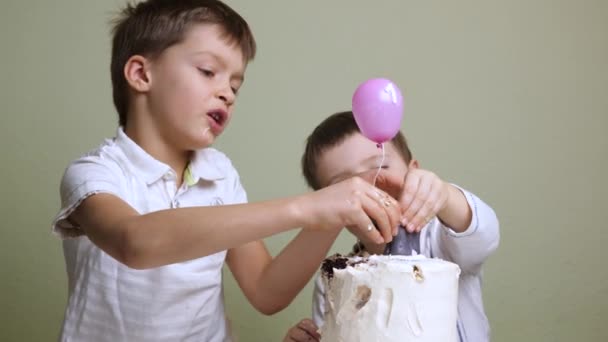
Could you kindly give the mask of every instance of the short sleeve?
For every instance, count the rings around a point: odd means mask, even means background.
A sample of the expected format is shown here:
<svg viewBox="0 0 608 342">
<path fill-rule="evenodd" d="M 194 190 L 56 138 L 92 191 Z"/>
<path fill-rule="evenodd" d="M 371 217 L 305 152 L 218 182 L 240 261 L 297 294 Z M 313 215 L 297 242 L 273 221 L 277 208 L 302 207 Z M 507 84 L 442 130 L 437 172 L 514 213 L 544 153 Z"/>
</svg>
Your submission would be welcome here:
<svg viewBox="0 0 608 342">
<path fill-rule="evenodd" d="M 246 192 L 243 186 L 240 181 L 240 178 L 235 170 L 236 175 L 234 179 L 233 188 L 233 204 L 238 204 L 247 203 L 248 201 Z"/>
<path fill-rule="evenodd" d="M 75 237 L 83 235 L 83 231 L 68 220 L 69 217 L 87 197 L 100 193 L 107 193 L 120 196 L 120 178 L 115 167 L 108 161 L 96 156 L 88 156 L 77 160 L 71 163 L 65 171 L 62 178 L 60 187 L 61 207 L 52 224 L 52 231 L 60 237 L 63 238 Z"/>
</svg>

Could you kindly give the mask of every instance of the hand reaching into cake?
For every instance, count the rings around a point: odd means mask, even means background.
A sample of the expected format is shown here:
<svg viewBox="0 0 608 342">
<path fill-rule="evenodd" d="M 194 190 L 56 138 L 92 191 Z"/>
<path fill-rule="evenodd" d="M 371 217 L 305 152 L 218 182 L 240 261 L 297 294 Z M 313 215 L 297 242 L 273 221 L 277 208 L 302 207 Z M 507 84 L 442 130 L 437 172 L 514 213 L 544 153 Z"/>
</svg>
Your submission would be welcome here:
<svg viewBox="0 0 608 342">
<path fill-rule="evenodd" d="M 302 319 L 299 323 L 290 328 L 287 334 L 283 340 L 283 342 L 301 342 L 320 341 L 320 335 L 317 327 L 312 320 L 308 319 Z"/>
<path fill-rule="evenodd" d="M 401 224 L 406 228 L 408 232 L 419 232 L 425 224 L 440 212 L 446 206 L 449 194 L 448 184 L 444 182 L 433 172 L 415 167 L 410 167 L 404 177 L 400 185 L 395 178 L 398 176 L 393 173 L 387 172 L 381 172 L 375 185 L 398 198 L 404 211 L 401 216 Z"/>
<path fill-rule="evenodd" d="M 416 160 L 410 163 L 404 178 L 400 180 L 398 174 L 383 170 L 377 177 L 376 186 L 399 200 L 402 209 L 401 218 L 401 224 L 410 232 L 418 232 L 432 219 L 436 216 L 449 227 L 457 232 L 462 232 L 469 226 L 471 218 L 471 212 L 464 194 L 456 187 L 444 181 L 431 171 L 419 168 Z"/>
<path fill-rule="evenodd" d="M 392 241 L 392 237 L 397 234 L 397 226 L 399 225 L 401 209 L 397 200 L 390 196 L 382 190 L 373 186 L 359 177 L 352 177 L 305 195 L 299 207 L 300 213 L 306 213 L 304 228 L 329 230 L 347 227 L 357 235 L 378 243 L 386 243 Z M 390 184 L 394 179 L 386 179 L 385 183 Z"/>
</svg>

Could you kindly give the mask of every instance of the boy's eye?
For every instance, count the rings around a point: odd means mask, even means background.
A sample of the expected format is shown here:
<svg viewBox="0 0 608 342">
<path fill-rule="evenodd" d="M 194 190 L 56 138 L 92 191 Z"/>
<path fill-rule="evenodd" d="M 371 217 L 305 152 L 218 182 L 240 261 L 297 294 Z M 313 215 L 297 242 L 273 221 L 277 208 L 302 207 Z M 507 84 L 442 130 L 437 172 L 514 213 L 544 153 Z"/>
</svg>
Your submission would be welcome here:
<svg viewBox="0 0 608 342">
<path fill-rule="evenodd" d="M 390 167 L 387 165 L 382 165 L 381 168 L 383 169 L 387 169 Z"/>
<path fill-rule="evenodd" d="M 199 70 L 204 76 L 209 77 L 213 77 L 214 75 L 213 71 L 206 69 L 199 68 Z"/>
<path fill-rule="evenodd" d="M 238 91 L 239 89 L 235 87 L 231 87 L 231 89 L 234 95 L 237 95 L 238 93 Z"/>
</svg>

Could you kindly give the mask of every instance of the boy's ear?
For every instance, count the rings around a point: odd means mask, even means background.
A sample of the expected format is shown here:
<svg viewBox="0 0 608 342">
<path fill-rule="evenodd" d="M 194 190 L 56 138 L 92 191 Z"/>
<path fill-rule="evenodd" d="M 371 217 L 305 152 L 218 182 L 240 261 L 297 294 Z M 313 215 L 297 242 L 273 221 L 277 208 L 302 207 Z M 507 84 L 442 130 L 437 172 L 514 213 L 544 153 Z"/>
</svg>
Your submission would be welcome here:
<svg viewBox="0 0 608 342">
<path fill-rule="evenodd" d="M 150 84 L 149 62 L 146 58 L 140 55 L 132 55 L 128 60 L 125 65 L 124 70 L 124 76 L 127 82 L 132 89 L 138 92 L 145 92 L 149 90 Z"/>
<path fill-rule="evenodd" d="M 411 159 L 409 163 L 408 164 L 408 169 L 415 169 L 419 168 L 419 162 L 415 159 Z"/>
</svg>

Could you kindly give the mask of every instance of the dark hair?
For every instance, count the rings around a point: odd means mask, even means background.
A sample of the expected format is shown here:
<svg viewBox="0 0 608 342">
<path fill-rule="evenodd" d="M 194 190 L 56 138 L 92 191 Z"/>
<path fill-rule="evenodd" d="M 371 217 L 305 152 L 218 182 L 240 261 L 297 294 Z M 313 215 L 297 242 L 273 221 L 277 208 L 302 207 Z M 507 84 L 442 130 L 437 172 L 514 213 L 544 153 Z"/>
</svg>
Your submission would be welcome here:
<svg viewBox="0 0 608 342">
<path fill-rule="evenodd" d="M 357 125 L 352 111 L 345 111 L 331 115 L 323 121 L 315 128 L 306 141 L 306 147 L 301 159 L 302 174 L 305 178 L 307 183 L 312 189 L 317 190 L 321 188 L 317 174 L 319 156 L 327 149 L 337 145 L 353 134 L 360 131 Z M 405 162 L 410 163 L 412 156 L 405 138 L 401 132 L 399 132 L 391 141 Z"/>
<path fill-rule="evenodd" d="M 227 5 L 217 0 L 148 0 L 135 5 L 131 4 L 127 5 L 113 22 L 113 34 L 111 64 L 111 76 L 113 91 L 113 101 L 119 116 L 119 125 L 126 125 L 129 102 L 128 84 L 124 76 L 124 66 L 133 55 L 140 55 L 150 58 L 155 58 L 168 48 L 182 41 L 193 24 L 215 24 L 221 27 L 227 40 L 239 46 L 246 61 L 250 61 L 254 58 L 256 51 L 256 44 L 252 33 L 247 23 L 240 15 Z"/>
</svg>

